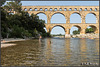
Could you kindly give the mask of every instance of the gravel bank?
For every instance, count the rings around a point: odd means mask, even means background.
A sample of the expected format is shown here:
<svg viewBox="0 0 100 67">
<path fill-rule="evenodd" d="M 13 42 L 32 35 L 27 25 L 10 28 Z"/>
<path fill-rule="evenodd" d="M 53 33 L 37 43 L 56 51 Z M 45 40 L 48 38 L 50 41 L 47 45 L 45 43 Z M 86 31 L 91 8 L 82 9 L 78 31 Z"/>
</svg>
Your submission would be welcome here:
<svg viewBox="0 0 100 67">
<path fill-rule="evenodd" d="M 22 39 L 18 38 L 14 39 L 15 38 L 11 38 L 7 39 L 2 39 L 1 42 L 1 48 L 11 46 L 15 45 L 17 44 L 7 43 L 9 42 L 22 41 L 26 40 L 27 39 Z"/>
</svg>

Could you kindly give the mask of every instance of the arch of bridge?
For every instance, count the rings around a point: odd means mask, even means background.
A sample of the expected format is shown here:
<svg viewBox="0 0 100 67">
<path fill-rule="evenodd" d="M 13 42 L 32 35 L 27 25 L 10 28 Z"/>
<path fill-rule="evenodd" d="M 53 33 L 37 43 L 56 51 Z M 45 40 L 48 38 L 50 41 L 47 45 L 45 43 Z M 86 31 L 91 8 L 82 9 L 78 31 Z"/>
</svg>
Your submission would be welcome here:
<svg viewBox="0 0 100 67">
<path fill-rule="evenodd" d="M 85 31 L 88 26 L 93 27 L 95 27 L 95 33 L 99 33 L 99 25 L 95 24 L 83 24 L 85 25 L 81 24 L 48 24 L 50 25 L 46 24 L 46 26 L 47 32 L 51 32 L 51 31 L 54 27 L 58 26 L 62 27 L 65 31 L 65 33 L 69 34 L 70 32 L 69 33 L 70 29 L 74 26 L 76 27 L 80 30 L 80 34 L 85 34 Z M 69 31 L 68 32 L 68 30 L 69 30 Z"/>
<path fill-rule="evenodd" d="M 94 32 L 94 33 L 98 33 L 98 29 L 99 30 L 97 25 L 88 25 L 86 28 L 90 26 L 91 27 L 93 28 Z"/>
<path fill-rule="evenodd" d="M 46 15 L 47 16 L 45 12 L 38 12 L 34 14 L 37 14 L 35 15 L 42 13 Z"/>
<path fill-rule="evenodd" d="M 55 25 L 51 26 L 50 30 L 51 28 L 50 33 L 51 31 L 54 27 L 58 26 L 64 29 L 65 33 L 66 31 L 66 27 L 62 25 Z"/>
<path fill-rule="evenodd" d="M 100 22 L 99 21 L 98 14 L 97 12 L 88 12 L 85 14 L 85 18 L 87 14 L 93 14 L 96 18 L 96 23 Z"/>
</svg>

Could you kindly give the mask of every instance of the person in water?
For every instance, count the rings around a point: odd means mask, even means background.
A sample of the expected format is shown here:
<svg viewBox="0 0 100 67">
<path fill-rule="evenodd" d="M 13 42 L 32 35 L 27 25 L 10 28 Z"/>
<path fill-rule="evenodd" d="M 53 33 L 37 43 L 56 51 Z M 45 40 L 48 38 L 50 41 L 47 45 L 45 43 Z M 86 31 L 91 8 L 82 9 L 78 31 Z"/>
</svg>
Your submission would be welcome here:
<svg viewBox="0 0 100 67">
<path fill-rule="evenodd" d="M 41 40 L 42 36 L 40 34 L 39 38 L 39 42 Z"/>
<path fill-rule="evenodd" d="M 40 34 L 39 38 L 39 42 L 41 45 L 41 40 L 42 36 Z"/>
</svg>

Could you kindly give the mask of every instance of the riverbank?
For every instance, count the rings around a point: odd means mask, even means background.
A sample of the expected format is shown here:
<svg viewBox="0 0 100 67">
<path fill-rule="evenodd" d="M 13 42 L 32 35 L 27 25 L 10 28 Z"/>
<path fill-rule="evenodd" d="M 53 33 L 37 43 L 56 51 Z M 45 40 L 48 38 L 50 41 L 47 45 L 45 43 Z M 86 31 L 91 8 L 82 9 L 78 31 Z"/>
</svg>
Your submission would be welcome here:
<svg viewBox="0 0 100 67">
<path fill-rule="evenodd" d="M 86 34 L 80 34 L 70 36 L 73 38 L 99 38 L 99 34 L 91 33 L 92 34 L 88 33 Z"/>
<path fill-rule="evenodd" d="M 11 38 L 7 39 L 6 37 L 6 39 L 2 39 L 1 42 L 1 48 L 11 46 L 15 45 L 17 44 L 9 43 L 10 42 L 21 41 L 28 40 L 30 39 L 26 39 L 16 38 L 17 39 Z M 66 38 L 89 38 L 90 39 L 99 38 L 99 34 L 96 34 L 93 33 L 89 34 L 82 34 L 72 35 L 68 35 L 70 36 Z M 33 37 L 33 39 L 34 39 L 34 38 Z"/>
<path fill-rule="evenodd" d="M 9 42 L 22 41 L 27 40 L 27 39 L 15 38 L 17 39 L 11 38 L 7 39 L 6 37 L 6 39 L 2 39 L 1 42 L 1 48 L 11 46 L 13 46 L 17 44 L 9 43 Z"/>
</svg>

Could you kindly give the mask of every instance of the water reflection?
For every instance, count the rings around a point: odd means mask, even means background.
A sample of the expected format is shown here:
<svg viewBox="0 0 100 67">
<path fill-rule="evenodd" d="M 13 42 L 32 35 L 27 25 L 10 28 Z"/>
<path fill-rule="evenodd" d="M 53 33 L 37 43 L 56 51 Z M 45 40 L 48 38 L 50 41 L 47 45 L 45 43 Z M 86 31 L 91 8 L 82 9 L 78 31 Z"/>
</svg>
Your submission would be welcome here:
<svg viewBox="0 0 100 67">
<path fill-rule="evenodd" d="M 81 66 L 81 63 L 91 62 L 92 63 L 99 63 L 99 40 L 97 39 L 83 39 L 77 38 L 65 39 L 57 38 L 59 39 L 55 38 L 47 38 L 43 39 L 41 41 L 37 40 L 30 40 L 22 42 L 14 42 L 20 45 L 12 46 L 13 47 L 2 48 L 1 50 L 2 54 L 1 55 L 2 60 L 1 63 L 3 66 L 17 65 L 21 66 L 25 65 L 23 66 Z M 13 60 L 16 59 L 17 61 Z M 16 54 L 17 52 L 17 56 Z M 9 59 L 9 63 L 8 61 Z"/>
<path fill-rule="evenodd" d="M 87 56 L 86 57 L 87 53 L 87 49 L 86 44 L 86 39 L 80 39 L 80 53 L 81 57 L 80 61 L 81 59 L 81 63 L 83 63 L 87 62 L 87 58 L 86 60 Z"/>
</svg>

